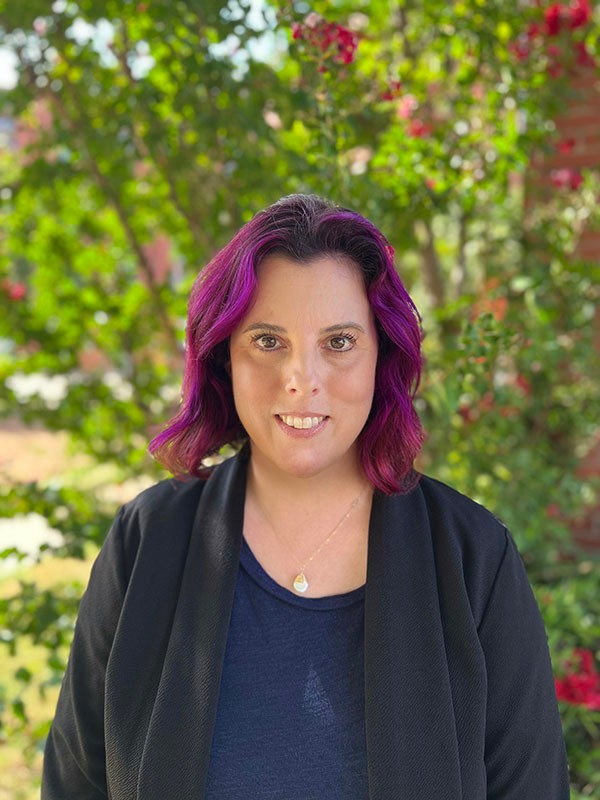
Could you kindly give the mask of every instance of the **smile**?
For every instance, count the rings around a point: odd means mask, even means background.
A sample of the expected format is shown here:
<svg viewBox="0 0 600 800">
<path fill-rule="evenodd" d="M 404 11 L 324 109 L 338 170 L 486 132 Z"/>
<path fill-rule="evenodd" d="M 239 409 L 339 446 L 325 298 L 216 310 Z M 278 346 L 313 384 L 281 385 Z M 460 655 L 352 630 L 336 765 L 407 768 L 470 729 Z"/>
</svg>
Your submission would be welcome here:
<svg viewBox="0 0 600 800">
<path fill-rule="evenodd" d="M 325 418 L 324 416 L 304 417 L 299 417 L 287 415 L 278 415 L 285 425 L 297 429 L 310 429 L 319 425 Z"/>
</svg>

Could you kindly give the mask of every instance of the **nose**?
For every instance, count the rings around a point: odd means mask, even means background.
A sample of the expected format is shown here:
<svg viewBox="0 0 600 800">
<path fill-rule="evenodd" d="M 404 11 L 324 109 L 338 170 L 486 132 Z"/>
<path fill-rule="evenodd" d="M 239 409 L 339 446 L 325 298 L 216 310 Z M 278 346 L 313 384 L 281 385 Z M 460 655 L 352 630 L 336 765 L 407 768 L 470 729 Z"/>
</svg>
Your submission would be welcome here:
<svg viewBox="0 0 600 800">
<path fill-rule="evenodd" d="M 319 392 L 320 381 L 317 366 L 314 359 L 310 355 L 306 354 L 297 354 L 290 358 L 285 370 L 284 382 L 286 392 L 293 395 L 300 396 L 310 396 L 315 395 Z"/>
</svg>

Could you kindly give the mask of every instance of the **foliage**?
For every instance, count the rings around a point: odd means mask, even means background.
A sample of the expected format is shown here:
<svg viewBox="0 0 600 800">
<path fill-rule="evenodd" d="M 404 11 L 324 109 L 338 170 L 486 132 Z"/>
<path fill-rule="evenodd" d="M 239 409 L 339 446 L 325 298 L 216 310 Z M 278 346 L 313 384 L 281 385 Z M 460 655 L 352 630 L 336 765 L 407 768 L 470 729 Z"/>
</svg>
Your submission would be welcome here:
<svg viewBox="0 0 600 800">
<path fill-rule="evenodd" d="M 580 776 L 579 788 L 583 791 L 582 797 L 596 796 L 600 780 L 600 676 L 597 665 L 598 645 L 600 638 L 600 576 L 590 561 L 582 561 L 578 568 L 578 574 L 556 585 L 537 588 L 536 597 L 545 621 L 556 674 L 557 690 L 571 774 Z"/>
<path fill-rule="evenodd" d="M 0 151 L 0 378 L 0 414 L 71 434 L 75 448 L 130 475 L 161 474 L 145 453 L 146 444 L 175 408 L 179 389 L 186 296 L 196 272 L 256 210 L 293 191 L 319 192 L 365 213 L 391 238 L 400 272 L 423 313 L 427 367 L 418 407 L 430 435 L 420 466 L 492 508 L 513 531 L 537 589 L 551 594 L 565 613 L 543 604 L 556 664 L 565 663 L 577 645 L 600 651 L 597 631 L 578 631 L 567 619 L 591 615 L 595 600 L 580 572 L 566 522 L 594 499 L 593 487 L 576 473 L 580 457 L 595 433 L 592 322 L 598 291 L 594 266 L 574 255 L 582 227 L 597 224 L 599 178 L 593 171 L 552 173 L 549 181 L 535 175 L 531 160 L 564 148 L 552 121 L 571 93 L 571 80 L 577 69 L 595 69 L 600 29 L 588 3 L 427 2 L 270 2 L 263 6 L 234 0 L 130 2 L 0 1 L 0 43 L 16 52 L 19 81 L 2 99 L 2 113 L 15 122 L 17 150 Z M 98 493 L 59 485 L 12 485 L 7 481 L 5 517 L 35 508 L 66 536 L 62 554 L 83 553 L 85 541 L 100 542 L 114 508 L 104 508 Z M 18 596 L 0 607 L 0 628 L 49 642 L 51 658 L 65 618 L 73 619 L 72 596 L 38 598 L 26 584 Z M 598 753 L 598 737 L 584 708 L 563 709 L 572 752 Z M 572 757 L 573 786 L 589 797 L 593 762 Z"/>
</svg>

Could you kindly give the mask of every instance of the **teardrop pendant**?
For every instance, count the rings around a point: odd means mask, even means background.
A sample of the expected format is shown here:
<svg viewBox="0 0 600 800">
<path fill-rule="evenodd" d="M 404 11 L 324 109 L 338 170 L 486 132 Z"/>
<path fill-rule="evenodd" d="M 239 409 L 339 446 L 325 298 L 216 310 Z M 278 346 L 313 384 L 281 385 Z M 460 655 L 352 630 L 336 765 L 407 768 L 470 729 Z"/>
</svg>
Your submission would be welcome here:
<svg viewBox="0 0 600 800">
<path fill-rule="evenodd" d="M 294 589 L 299 593 L 303 593 L 307 590 L 309 585 L 303 572 L 300 572 L 294 580 L 293 585 Z"/>
</svg>

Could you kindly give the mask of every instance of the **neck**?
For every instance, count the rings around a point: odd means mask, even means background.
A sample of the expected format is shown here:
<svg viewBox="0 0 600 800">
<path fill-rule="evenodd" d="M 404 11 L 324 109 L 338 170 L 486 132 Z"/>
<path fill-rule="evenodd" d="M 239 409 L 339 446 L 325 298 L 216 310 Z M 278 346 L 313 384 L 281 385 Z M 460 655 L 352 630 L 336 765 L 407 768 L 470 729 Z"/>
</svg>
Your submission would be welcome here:
<svg viewBox="0 0 600 800">
<path fill-rule="evenodd" d="M 357 458 L 344 465 L 336 465 L 335 469 L 310 476 L 299 477 L 281 472 L 273 466 L 251 456 L 248 470 L 247 493 L 261 508 L 269 510 L 274 519 L 281 516 L 292 514 L 297 518 L 309 519 L 313 516 L 319 516 L 323 508 L 334 509 L 349 505 L 355 497 L 361 493 L 367 481 Z"/>
</svg>

